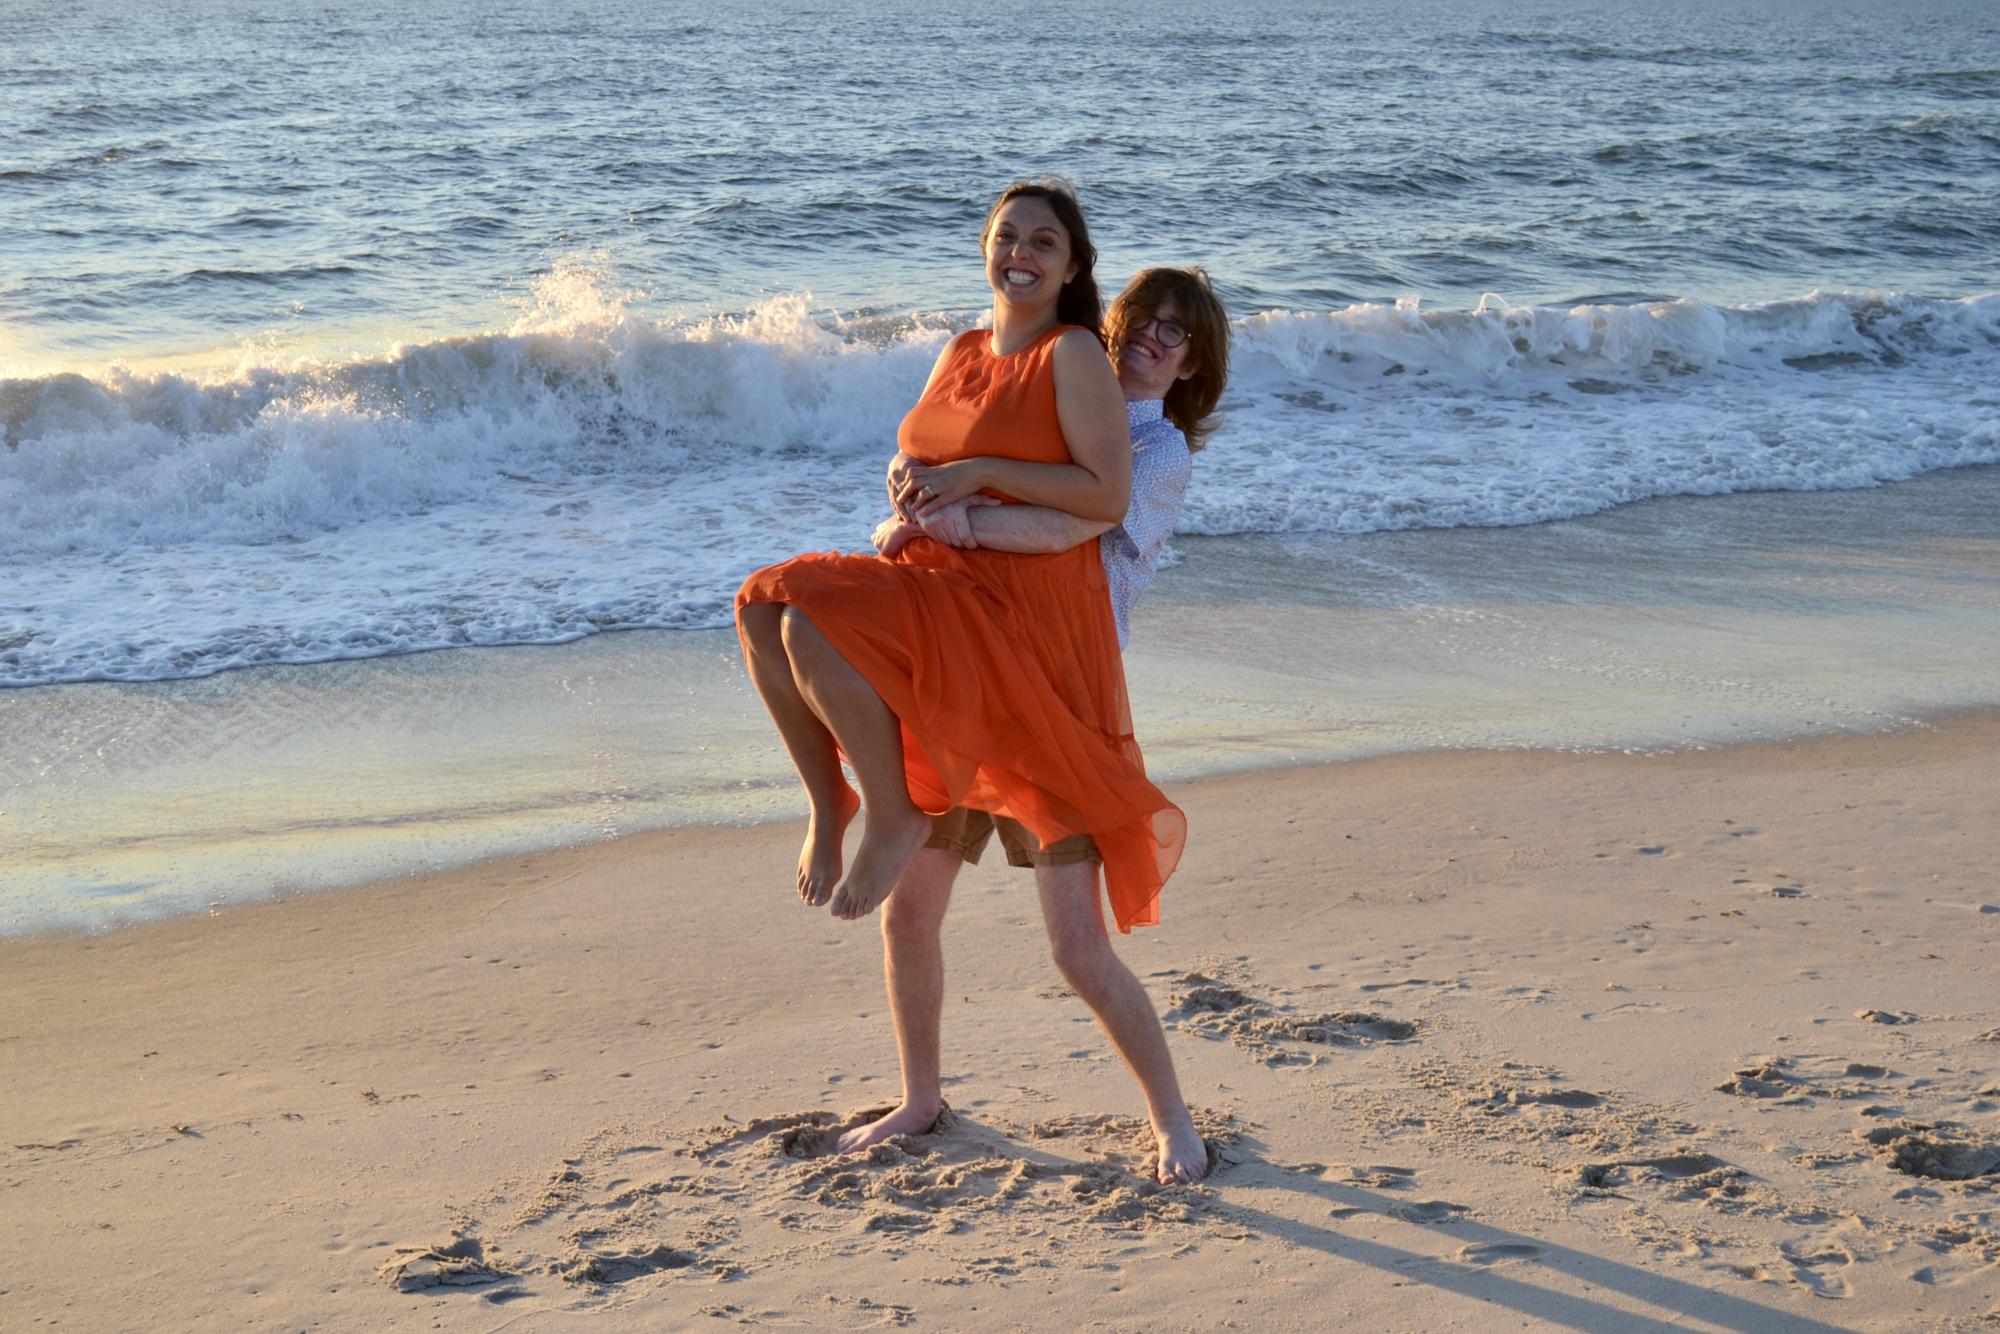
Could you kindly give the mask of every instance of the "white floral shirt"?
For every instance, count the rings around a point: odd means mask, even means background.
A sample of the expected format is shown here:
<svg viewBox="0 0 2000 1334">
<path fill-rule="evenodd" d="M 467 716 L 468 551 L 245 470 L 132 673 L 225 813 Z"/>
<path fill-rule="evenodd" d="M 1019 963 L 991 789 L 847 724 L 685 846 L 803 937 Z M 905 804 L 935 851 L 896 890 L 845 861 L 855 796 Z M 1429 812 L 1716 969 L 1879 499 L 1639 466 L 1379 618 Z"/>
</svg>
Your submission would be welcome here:
<svg viewBox="0 0 2000 1334">
<path fill-rule="evenodd" d="M 1144 400 L 1126 403 L 1133 444 L 1133 477 L 1129 507 L 1123 523 L 1106 531 L 1100 538 L 1101 557 L 1107 575 L 1120 646 L 1128 644 L 1130 611 L 1151 581 L 1166 544 L 1180 513 L 1192 472 L 1192 456 L 1182 431 L 1164 417 L 1162 400 Z"/>
</svg>

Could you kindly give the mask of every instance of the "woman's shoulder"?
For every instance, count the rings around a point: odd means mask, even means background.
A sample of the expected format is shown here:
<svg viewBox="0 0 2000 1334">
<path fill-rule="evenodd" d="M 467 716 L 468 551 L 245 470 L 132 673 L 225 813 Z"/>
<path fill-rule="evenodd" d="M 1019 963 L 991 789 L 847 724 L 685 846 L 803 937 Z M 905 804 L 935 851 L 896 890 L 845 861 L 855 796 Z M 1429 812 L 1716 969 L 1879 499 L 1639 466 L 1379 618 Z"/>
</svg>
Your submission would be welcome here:
<svg viewBox="0 0 2000 1334">
<path fill-rule="evenodd" d="M 941 360 L 975 354 L 988 350 L 992 331 L 984 327 L 974 327 L 957 334 L 947 342 L 941 354 Z"/>
<path fill-rule="evenodd" d="M 1047 345 L 1049 358 L 1057 368 L 1085 374 L 1094 374 L 1101 369 L 1115 381 L 1108 352 L 1091 330 L 1081 325 L 1058 325 Z"/>
</svg>

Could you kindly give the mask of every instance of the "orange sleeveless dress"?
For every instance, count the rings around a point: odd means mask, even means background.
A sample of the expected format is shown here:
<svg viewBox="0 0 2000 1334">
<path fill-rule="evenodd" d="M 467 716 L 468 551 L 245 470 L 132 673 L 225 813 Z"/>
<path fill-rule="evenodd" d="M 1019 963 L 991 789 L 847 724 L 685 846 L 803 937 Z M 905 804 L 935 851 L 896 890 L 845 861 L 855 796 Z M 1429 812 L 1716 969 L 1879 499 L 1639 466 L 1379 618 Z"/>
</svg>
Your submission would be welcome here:
<svg viewBox="0 0 2000 1334">
<path fill-rule="evenodd" d="M 1159 922 L 1158 893 L 1178 862 L 1185 835 L 1185 816 L 1147 778 L 1132 731 L 1123 668 L 1098 542 L 1090 541 L 1056 555 L 959 550 L 920 535 L 891 561 L 871 554 L 809 554 L 757 571 L 744 582 L 735 604 L 782 603 L 798 607 L 877 691 L 901 723 L 908 789 L 916 806 L 934 815 L 960 805 L 1014 818 L 1046 845 L 1076 834 L 1091 834 L 1103 860 L 1108 894 L 1120 931 Z M 898 431 L 901 450 L 928 464 L 986 455 L 1057 464 L 1073 461 L 1058 422 L 1052 356 L 1062 325 L 1008 357 L 993 354 L 988 330 L 971 330 L 953 342 L 946 363 Z"/>
</svg>

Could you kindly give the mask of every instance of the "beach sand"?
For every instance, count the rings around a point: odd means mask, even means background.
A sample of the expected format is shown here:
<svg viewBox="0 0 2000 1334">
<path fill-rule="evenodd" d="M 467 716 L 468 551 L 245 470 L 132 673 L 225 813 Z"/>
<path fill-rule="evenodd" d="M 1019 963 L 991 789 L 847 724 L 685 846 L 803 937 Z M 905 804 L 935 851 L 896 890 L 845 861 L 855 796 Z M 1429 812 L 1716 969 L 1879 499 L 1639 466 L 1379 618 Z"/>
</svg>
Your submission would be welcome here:
<svg viewBox="0 0 2000 1334">
<path fill-rule="evenodd" d="M 995 865 L 965 875 L 947 929 L 949 1126 L 857 1158 L 815 1156 L 829 1129 L 895 1098 L 875 928 L 800 907 L 787 888 L 799 825 L 675 829 L 100 934 L 0 940 L 1 1327 L 102 1329 L 703 1328 L 737 1323 L 822 1328 L 1893 1330 L 1989 1327 L 2000 1319 L 2000 906 L 1993 838 L 2000 715 L 1989 710 L 1887 732 L 1654 754 L 1446 751 L 1217 776 L 1173 786 L 1198 832 L 1166 899 L 1166 924 L 1119 941 L 1168 1017 L 1170 1044 L 1219 1162 L 1208 1184 L 1164 1191 L 1148 1183 L 1137 1091 L 1047 960 L 1028 879 Z"/>
</svg>

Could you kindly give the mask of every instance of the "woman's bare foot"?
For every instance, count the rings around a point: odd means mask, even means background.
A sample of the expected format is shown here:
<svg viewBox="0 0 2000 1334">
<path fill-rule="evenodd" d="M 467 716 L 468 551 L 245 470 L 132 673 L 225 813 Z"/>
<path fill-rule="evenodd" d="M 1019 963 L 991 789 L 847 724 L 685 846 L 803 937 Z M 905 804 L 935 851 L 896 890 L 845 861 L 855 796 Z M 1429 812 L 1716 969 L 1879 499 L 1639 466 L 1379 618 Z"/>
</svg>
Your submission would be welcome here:
<svg viewBox="0 0 2000 1334">
<path fill-rule="evenodd" d="M 822 813 L 815 802 L 797 868 L 797 887 L 801 897 L 807 904 L 816 907 L 826 904 L 840 880 L 843 867 L 842 844 L 845 830 L 861 807 L 859 796 L 843 782 L 840 787 L 834 808 Z"/>
<path fill-rule="evenodd" d="M 937 1122 L 941 1109 L 941 1102 L 927 1106 L 906 1101 L 875 1121 L 847 1131 L 840 1136 L 835 1151 L 842 1153 L 860 1152 L 891 1137 L 901 1135 L 921 1135 L 929 1132 Z"/>
<path fill-rule="evenodd" d="M 931 832 L 931 819 L 912 805 L 905 811 L 886 814 L 870 809 L 853 865 L 832 896 L 831 913 L 842 920 L 856 920 L 869 914 L 889 896 L 910 858 L 921 848 Z"/>
<path fill-rule="evenodd" d="M 1182 1120 L 1154 1126 L 1159 1150 L 1158 1179 L 1164 1185 L 1188 1184 L 1202 1179 L 1208 1174 L 1208 1148 L 1189 1120 Z"/>
</svg>

